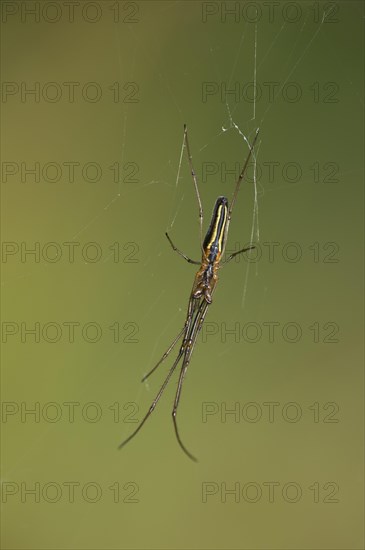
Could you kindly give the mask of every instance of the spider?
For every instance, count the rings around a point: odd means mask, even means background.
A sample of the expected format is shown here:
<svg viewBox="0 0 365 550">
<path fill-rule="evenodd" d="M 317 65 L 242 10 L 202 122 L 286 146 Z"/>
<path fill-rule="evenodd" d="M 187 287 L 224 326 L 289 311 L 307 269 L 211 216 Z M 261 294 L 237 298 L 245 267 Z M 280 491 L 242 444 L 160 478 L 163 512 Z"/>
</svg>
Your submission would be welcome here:
<svg viewBox="0 0 365 550">
<path fill-rule="evenodd" d="M 208 230 L 203 242 L 202 237 L 203 211 L 198 186 L 196 174 L 193 167 L 188 138 L 187 127 L 184 124 L 184 136 L 183 147 L 186 147 L 190 171 L 192 176 L 199 208 L 200 234 L 202 257 L 200 262 L 192 260 L 176 247 L 167 232 L 166 236 L 173 250 L 185 259 L 189 263 L 201 266 L 195 276 L 189 299 L 185 323 L 181 330 L 154 367 L 142 378 L 142 383 L 152 374 L 169 355 L 179 340 L 183 338 L 176 358 L 148 411 L 134 432 L 119 445 L 119 449 L 125 446 L 140 430 L 155 408 L 180 361 L 182 362 L 172 413 L 172 417 L 177 440 L 184 453 L 194 461 L 198 460 L 187 450 L 180 437 L 177 422 L 177 411 L 181 395 L 183 382 L 189 365 L 196 342 L 198 334 L 202 327 L 208 309 L 212 302 L 212 298 L 218 279 L 218 270 L 236 256 L 254 248 L 254 246 L 249 246 L 233 253 L 222 261 L 228 234 L 233 208 L 237 197 L 241 182 L 245 174 L 258 134 L 257 130 L 248 155 L 238 178 L 230 205 L 226 197 L 220 196 L 216 200 Z"/>
</svg>

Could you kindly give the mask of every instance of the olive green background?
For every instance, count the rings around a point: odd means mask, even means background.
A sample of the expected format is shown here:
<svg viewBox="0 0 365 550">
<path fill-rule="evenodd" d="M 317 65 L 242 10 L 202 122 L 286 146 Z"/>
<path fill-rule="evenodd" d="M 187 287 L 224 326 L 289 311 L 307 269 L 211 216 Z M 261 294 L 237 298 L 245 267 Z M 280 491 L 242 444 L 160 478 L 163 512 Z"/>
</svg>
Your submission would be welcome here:
<svg viewBox="0 0 365 550">
<path fill-rule="evenodd" d="M 25 2 L 7 3 L 8 16 L 3 10 L 2 79 L 13 93 L 2 97 L 2 168 L 2 238 L 9 255 L 3 254 L 2 478 L 3 482 L 2 547 L 8 549 L 188 548 L 193 549 L 363 549 L 363 379 L 362 375 L 363 299 L 363 7 L 361 2 L 279 4 L 273 13 L 261 3 L 256 25 L 248 5 L 240 3 L 238 15 L 224 17 L 224 9 L 235 3 L 161 2 L 105 2 L 76 6 L 72 23 L 65 4 L 40 3 L 39 22 L 24 14 Z M 205 211 L 205 229 L 217 195 L 232 195 L 237 174 L 224 172 L 242 164 L 257 126 L 261 133 L 256 147 L 258 219 L 255 214 L 252 164 L 236 204 L 227 248 L 232 251 L 253 239 L 258 250 L 221 270 L 219 284 L 185 381 L 178 416 L 183 442 L 200 459 L 196 465 L 177 446 L 170 417 L 177 377 L 171 382 L 153 415 L 131 443 L 119 452 L 116 446 L 131 433 L 148 408 L 171 363 L 172 355 L 144 386 L 139 379 L 157 361 L 182 325 L 195 269 L 172 252 L 163 234 L 168 229 L 176 245 L 191 257 L 199 259 L 198 209 L 185 155 L 179 168 L 184 123 L 188 124 L 191 149 Z M 22 162 L 29 168 L 40 162 L 40 180 L 21 174 Z M 39 101 L 16 90 L 39 83 Z M 40 246 L 39 260 L 19 254 L 22 248 Z M 81 335 L 88 323 L 96 323 L 102 332 L 96 343 L 92 327 Z M 261 96 L 250 102 L 254 74 Z M 72 343 L 64 323 L 78 323 Z M 120 182 L 113 182 L 112 164 L 120 163 Z M 76 162 L 74 181 L 70 181 L 66 163 Z M 98 163 L 101 178 L 92 183 L 95 170 L 86 163 Z M 69 260 L 67 243 L 76 243 L 74 262 Z M 240 85 L 241 99 L 223 91 Z M 24 333 L 39 322 L 39 338 Z M 75 98 L 70 101 L 66 82 L 74 82 Z M 94 87 L 96 82 L 102 96 L 92 102 Z M 203 420 L 202 411 L 207 403 L 213 413 Z M 74 500 L 68 494 L 69 482 L 75 482 Z M 70 401 L 75 405 L 73 422 L 68 415 Z M 96 242 L 102 256 L 93 261 L 95 246 Z M 38 408 L 39 416 L 25 414 L 27 409 Z M 223 414 L 236 406 L 240 416 Z M 25 492 L 30 488 L 40 489 L 38 497 Z M 204 179 L 207 166 L 217 172 Z M 203 98 L 206 82 L 213 92 Z M 270 341 L 268 323 L 276 324 Z M 118 322 L 119 342 L 113 335 Z M 112 251 L 119 246 L 119 262 Z"/>
</svg>

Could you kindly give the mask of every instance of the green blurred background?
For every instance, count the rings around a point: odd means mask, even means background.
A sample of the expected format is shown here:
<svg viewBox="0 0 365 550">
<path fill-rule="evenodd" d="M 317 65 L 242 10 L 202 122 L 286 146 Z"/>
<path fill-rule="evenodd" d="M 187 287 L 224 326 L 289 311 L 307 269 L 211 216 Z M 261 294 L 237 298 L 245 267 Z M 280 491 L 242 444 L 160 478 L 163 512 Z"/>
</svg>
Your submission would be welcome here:
<svg viewBox="0 0 365 550">
<path fill-rule="evenodd" d="M 363 242 L 363 6 L 361 2 L 267 4 L 236 2 L 102 2 L 63 3 L 2 2 L 2 132 L 7 137 L 2 149 L 3 326 L 2 415 L 2 547 L 7 549 L 100 548 L 363 549 L 363 383 L 362 372 Z M 184 122 L 188 125 L 191 148 L 205 210 L 205 228 L 217 195 L 231 196 L 239 168 L 249 151 L 244 136 L 251 141 L 258 126 L 256 206 L 252 162 L 234 212 L 228 247 L 231 251 L 253 239 L 258 249 L 224 269 L 186 378 L 178 416 L 183 441 L 200 460 L 194 464 L 179 450 L 170 417 L 177 378 L 170 384 L 152 418 L 131 443 L 119 452 L 116 446 L 131 433 L 148 408 L 171 363 L 166 361 L 146 384 L 140 384 L 141 376 L 155 364 L 182 325 L 195 269 L 172 252 L 163 234 L 168 229 L 176 245 L 192 258 L 199 258 L 199 230 L 197 205 L 185 155 L 179 167 Z M 252 84 L 255 79 L 258 97 L 252 102 Z M 38 246 L 39 256 L 23 253 Z M 33 166 L 38 175 L 24 173 Z M 25 333 L 34 326 L 39 334 Z M 36 95 L 24 93 L 34 87 Z"/>
</svg>

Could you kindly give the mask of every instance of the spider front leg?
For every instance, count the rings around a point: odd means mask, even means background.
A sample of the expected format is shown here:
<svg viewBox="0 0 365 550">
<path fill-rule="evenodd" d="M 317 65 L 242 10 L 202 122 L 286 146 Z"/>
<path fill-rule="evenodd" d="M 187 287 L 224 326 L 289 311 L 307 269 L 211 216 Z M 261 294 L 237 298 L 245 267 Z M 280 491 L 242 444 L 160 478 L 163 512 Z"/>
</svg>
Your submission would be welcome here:
<svg viewBox="0 0 365 550">
<path fill-rule="evenodd" d="M 179 254 L 182 257 L 189 263 L 197 265 L 201 265 L 201 262 L 195 261 L 191 259 L 178 249 L 173 243 L 167 232 L 165 234 L 173 250 Z"/>
</svg>

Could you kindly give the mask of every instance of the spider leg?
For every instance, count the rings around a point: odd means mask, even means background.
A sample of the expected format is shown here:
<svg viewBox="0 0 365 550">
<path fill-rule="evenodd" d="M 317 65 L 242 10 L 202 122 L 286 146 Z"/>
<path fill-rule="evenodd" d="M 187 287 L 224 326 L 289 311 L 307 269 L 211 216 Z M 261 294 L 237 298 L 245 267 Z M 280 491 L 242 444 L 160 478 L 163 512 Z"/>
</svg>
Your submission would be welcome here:
<svg viewBox="0 0 365 550">
<path fill-rule="evenodd" d="M 253 152 L 254 147 L 258 136 L 259 134 L 259 129 L 257 129 L 256 133 L 251 146 L 250 145 L 250 150 L 236 183 L 235 189 L 230 206 L 228 214 L 228 221 L 230 221 L 234 205 L 238 194 L 242 179 L 243 179 L 247 169 L 249 161 Z"/>
<path fill-rule="evenodd" d="M 140 430 L 148 418 L 152 413 L 156 406 L 171 377 L 182 357 L 185 351 L 191 326 L 193 316 L 198 306 L 197 300 L 190 296 L 186 321 L 183 328 L 162 357 L 152 370 L 144 376 L 142 380 L 144 380 L 157 369 L 158 366 L 164 361 L 176 344 L 179 338 L 185 333 L 184 339 L 176 359 L 169 371 L 167 376 L 159 391 L 155 397 L 148 411 L 138 426 L 131 435 L 120 444 L 118 448 L 120 449 L 126 445 Z M 197 318 L 198 312 L 196 316 Z"/>
<path fill-rule="evenodd" d="M 165 234 L 173 250 L 176 252 L 181 256 L 189 263 L 197 265 L 201 265 L 201 262 L 195 261 L 191 259 L 182 252 L 175 246 L 167 232 Z"/>
<path fill-rule="evenodd" d="M 144 382 L 158 367 L 168 356 L 176 344 L 183 334 L 185 334 L 184 343 L 189 330 L 189 329 L 196 305 L 196 300 L 192 297 L 190 297 L 188 307 L 187 315 L 185 323 L 183 327 L 171 344 L 161 358 L 153 368 L 146 374 L 142 378 L 141 382 Z"/>
<path fill-rule="evenodd" d="M 190 459 L 197 462 L 197 459 L 187 450 L 180 437 L 177 422 L 177 410 L 180 400 L 183 382 L 189 365 L 191 356 L 195 345 L 198 334 L 204 321 L 205 316 L 208 309 L 209 303 L 203 300 L 195 317 L 190 336 L 185 349 L 185 353 L 182 366 L 180 372 L 178 383 L 172 414 L 176 438 L 181 448 Z"/>
<path fill-rule="evenodd" d="M 179 353 L 166 378 L 159 391 L 155 397 L 148 411 L 138 426 L 132 434 L 128 437 L 119 445 L 118 449 L 120 449 L 126 445 L 141 429 L 148 418 L 153 412 L 167 385 L 171 377 L 183 354 L 183 349 L 180 349 Z"/>
<path fill-rule="evenodd" d="M 200 241 L 202 253 L 205 257 L 205 252 L 203 246 L 203 235 L 202 231 L 203 221 L 203 209 L 200 196 L 197 180 L 196 174 L 193 166 L 188 137 L 187 127 L 184 123 L 184 142 L 186 146 L 189 165 L 190 171 L 192 176 L 199 209 L 200 234 Z"/>
<path fill-rule="evenodd" d="M 186 330 L 186 322 L 184 326 L 182 329 L 178 334 L 169 347 L 158 362 L 157 363 L 147 374 L 145 374 L 141 380 L 141 382 L 144 382 L 158 367 L 168 356 L 178 341 L 184 333 Z"/>
<path fill-rule="evenodd" d="M 253 245 L 248 247 L 247 247 L 233 253 L 227 258 L 223 261 L 222 260 L 222 265 L 225 264 L 226 264 L 229 262 L 235 257 L 240 254 L 248 251 L 255 248 L 255 246 Z"/>
</svg>

